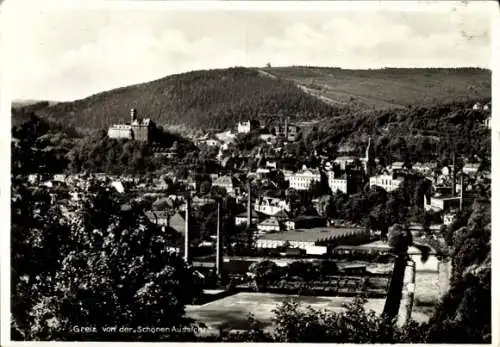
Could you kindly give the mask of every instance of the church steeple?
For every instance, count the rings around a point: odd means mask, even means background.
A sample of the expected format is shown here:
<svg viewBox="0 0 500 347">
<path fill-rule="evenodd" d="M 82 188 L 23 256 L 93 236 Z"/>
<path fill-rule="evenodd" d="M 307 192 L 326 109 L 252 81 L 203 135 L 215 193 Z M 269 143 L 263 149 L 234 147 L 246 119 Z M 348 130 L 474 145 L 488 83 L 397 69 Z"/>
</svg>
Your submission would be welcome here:
<svg viewBox="0 0 500 347">
<path fill-rule="evenodd" d="M 365 154 L 365 172 L 368 177 L 369 177 L 374 173 L 375 167 L 375 158 L 374 149 L 371 140 L 371 136 L 369 136 L 368 143 Z"/>
</svg>

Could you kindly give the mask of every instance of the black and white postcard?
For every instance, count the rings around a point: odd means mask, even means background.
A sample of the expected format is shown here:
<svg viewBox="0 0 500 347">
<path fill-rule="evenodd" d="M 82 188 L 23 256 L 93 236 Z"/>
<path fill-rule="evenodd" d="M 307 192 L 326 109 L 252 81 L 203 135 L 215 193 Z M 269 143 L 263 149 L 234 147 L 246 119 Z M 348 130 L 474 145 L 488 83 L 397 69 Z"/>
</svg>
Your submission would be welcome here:
<svg viewBox="0 0 500 347">
<path fill-rule="evenodd" d="M 498 344 L 498 304 L 492 293 L 492 166 L 500 161 L 495 155 L 494 89 L 494 63 L 500 60 L 494 41 L 500 18 L 496 1 L 197 1 L 6 1 L 1 7 L 2 148 L 2 345 L 14 346 L 26 342 L 225 342 L 389 344 Z"/>
</svg>

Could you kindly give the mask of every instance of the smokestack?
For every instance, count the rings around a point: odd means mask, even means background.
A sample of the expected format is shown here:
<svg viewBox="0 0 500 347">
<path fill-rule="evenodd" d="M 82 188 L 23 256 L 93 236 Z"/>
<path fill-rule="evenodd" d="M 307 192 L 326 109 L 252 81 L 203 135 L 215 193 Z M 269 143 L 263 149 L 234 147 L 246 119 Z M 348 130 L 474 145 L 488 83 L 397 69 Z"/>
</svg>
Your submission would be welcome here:
<svg viewBox="0 0 500 347">
<path fill-rule="evenodd" d="M 223 257 L 223 237 L 221 231 L 221 224 L 220 207 L 220 203 L 217 203 L 217 236 L 216 257 L 216 272 L 219 279 L 222 277 Z"/>
<path fill-rule="evenodd" d="M 251 204 L 252 204 L 251 185 L 249 181 L 248 180 L 247 187 L 248 193 L 247 212 L 247 228 L 249 228 L 251 227 L 252 219 L 252 209 Z"/>
<path fill-rule="evenodd" d="M 452 178 L 452 196 L 455 196 L 456 194 L 456 167 L 455 152 L 453 152 L 453 161 Z"/>
<path fill-rule="evenodd" d="M 463 189 L 464 191 L 463 182 L 463 173 L 461 176 L 461 181 L 460 185 L 461 183 L 460 199 L 460 204 L 459 208 L 461 212 L 462 209 L 463 203 Z"/>
<path fill-rule="evenodd" d="M 190 198 L 188 195 L 186 198 L 185 220 L 185 234 L 184 255 L 184 260 L 187 262 L 191 261 L 190 260 L 190 255 L 189 251 L 190 245 L 190 225 L 189 221 L 190 207 Z"/>
<path fill-rule="evenodd" d="M 285 117 L 285 131 L 284 129 L 285 137 L 285 141 L 288 141 L 288 117 Z"/>
</svg>

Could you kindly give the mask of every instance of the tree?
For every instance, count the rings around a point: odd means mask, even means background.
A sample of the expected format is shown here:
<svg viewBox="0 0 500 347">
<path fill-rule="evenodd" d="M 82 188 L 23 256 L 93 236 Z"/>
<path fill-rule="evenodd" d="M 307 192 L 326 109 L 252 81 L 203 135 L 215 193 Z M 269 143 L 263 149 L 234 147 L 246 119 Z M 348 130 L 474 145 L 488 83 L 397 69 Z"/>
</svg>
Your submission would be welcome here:
<svg viewBox="0 0 500 347">
<path fill-rule="evenodd" d="M 341 312 L 336 312 L 325 310 L 315 310 L 309 306 L 305 307 L 293 301 L 284 302 L 274 310 L 273 326 L 275 333 L 274 338 L 276 342 L 301 342 L 358 343 L 395 343 L 400 342 L 401 337 L 405 336 L 404 331 L 408 327 L 398 328 L 392 323 L 378 316 L 372 311 L 366 311 L 364 307 L 366 299 L 356 298 L 350 303 L 344 305 L 345 310 Z"/>
<path fill-rule="evenodd" d="M 396 255 L 393 272 L 384 309 L 384 313 L 388 319 L 393 319 L 397 317 L 402 296 L 403 284 L 405 269 L 408 256 L 407 251 L 412 242 L 412 233 L 400 224 L 395 224 L 389 229 L 388 236 L 388 243 L 391 248 L 391 252 Z"/>
<path fill-rule="evenodd" d="M 200 195 L 206 195 L 210 193 L 212 186 L 212 185 L 211 181 L 210 181 L 206 180 L 208 181 L 203 181 L 200 185 Z"/>
<path fill-rule="evenodd" d="M 279 268 L 274 262 L 270 261 L 262 261 L 260 262 L 252 263 L 249 268 L 249 272 L 253 273 L 255 280 L 255 284 L 257 289 L 259 290 L 266 287 L 269 283 L 278 279 L 280 273 Z"/>
<path fill-rule="evenodd" d="M 319 200 L 317 206 L 318 214 L 323 217 L 330 217 L 332 213 L 333 203 L 333 199 L 331 195 L 323 195 L 317 200 Z"/>
<path fill-rule="evenodd" d="M 168 245 L 173 243 L 174 235 L 162 232 L 158 227 L 151 225 L 140 211 L 134 210 L 126 212 L 119 212 L 108 194 L 98 187 L 85 192 L 84 205 L 75 205 L 70 219 L 61 225 L 50 219 L 44 220 L 44 232 L 40 235 L 29 221 L 13 220 L 13 240 L 19 240 L 22 235 L 18 233 L 24 228 L 30 237 L 21 245 L 13 248 L 13 267 L 14 323 L 17 338 L 32 340 L 116 340 L 179 339 L 175 333 L 162 335 L 111 333 L 101 330 L 106 326 L 129 327 L 133 330 L 139 326 L 160 326 L 164 327 L 185 326 L 191 324 L 184 316 L 184 305 L 190 302 L 200 294 L 202 288 L 191 268 L 186 267 L 180 257 L 166 251 Z M 38 267 L 26 268 L 20 254 L 21 249 L 36 256 Z M 71 328 L 76 325 L 96 328 L 96 332 L 89 335 L 76 334 Z"/>
</svg>

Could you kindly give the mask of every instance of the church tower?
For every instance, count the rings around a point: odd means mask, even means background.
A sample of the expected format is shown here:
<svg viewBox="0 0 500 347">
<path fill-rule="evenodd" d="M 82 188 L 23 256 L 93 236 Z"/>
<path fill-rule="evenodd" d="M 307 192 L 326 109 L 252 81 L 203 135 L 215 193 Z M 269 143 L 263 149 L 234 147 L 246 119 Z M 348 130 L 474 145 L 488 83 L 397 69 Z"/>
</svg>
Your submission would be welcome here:
<svg viewBox="0 0 500 347">
<path fill-rule="evenodd" d="M 366 149 L 365 156 L 364 165 L 365 163 L 365 173 L 367 177 L 371 177 L 375 172 L 375 154 L 374 147 L 371 141 L 371 135 L 369 138 L 368 145 Z"/>
</svg>

